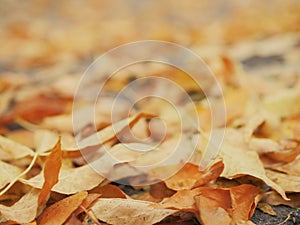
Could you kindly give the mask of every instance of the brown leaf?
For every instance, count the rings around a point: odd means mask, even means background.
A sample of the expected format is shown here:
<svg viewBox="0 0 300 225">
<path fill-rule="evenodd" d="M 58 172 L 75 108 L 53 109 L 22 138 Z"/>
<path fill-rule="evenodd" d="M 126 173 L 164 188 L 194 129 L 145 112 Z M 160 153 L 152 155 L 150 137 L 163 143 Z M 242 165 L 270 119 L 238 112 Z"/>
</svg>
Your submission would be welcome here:
<svg viewBox="0 0 300 225">
<path fill-rule="evenodd" d="M 224 169 L 224 165 L 221 161 L 214 164 L 209 168 L 208 168 L 205 172 L 201 177 L 201 178 L 197 180 L 195 184 L 194 183 L 193 188 L 196 188 L 212 181 L 216 180 L 221 174 Z"/>
<path fill-rule="evenodd" d="M 229 179 L 238 177 L 244 175 L 249 175 L 260 179 L 279 193 L 283 196 L 283 198 L 287 199 L 285 192 L 282 187 L 271 180 L 267 175 L 263 165 L 257 153 L 253 151 L 246 151 L 248 150 L 224 144 L 221 150 L 220 155 L 223 161 L 224 165 L 224 169 L 221 176 Z"/>
<path fill-rule="evenodd" d="M 267 203 L 271 205 L 287 205 L 291 207 L 300 207 L 300 193 L 294 193 L 288 194 L 288 198 L 291 200 L 284 200 L 280 195 L 273 191 L 271 191 L 266 193 L 265 193 L 263 198 L 262 201 Z"/>
<path fill-rule="evenodd" d="M 58 182 L 59 178 L 59 173 L 62 163 L 62 155 L 60 139 L 59 139 L 57 143 L 52 150 L 50 154 L 47 158 L 45 163 L 44 172 L 44 182 L 38 201 L 38 205 L 39 205 L 48 199 L 49 195 L 51 192 L 52 187 Z"/>
<path fill-rule="evenodd" d="M 258 202 L 257 208 L 263 212 L 268 214 L 272 216 L 276 216 L 276 213 L 273 209 L 269 204 L 264 202 L 260 202 L 259 204 Z"/>
<path fill-rule="evenodd" d="M 14 141 L 18 143 L 26 146 L 32 149 L 33 147 L 34 149 L 34 136 L 32 132 L 27 130 L 23 130 L 19 129 L 19 130 L 10 131 L 10 132 L 5 135 L 5 136 L 13 141 Z"/>
<path fill-rule="evenodd" d="M 229 215 L 227 211 L 223 208 L 219 201 L 210 198 L 203 195 L 201 195 L 195 197 L 197 205 L 199 209 L 199 216 L 202 224 L 205 225 L 221 225 L 219 224 L 226 225 L 233 225 L 232 220 Z"/>
<path fill-rule="evenodd" d="M 191 189 L 199 179 L 203 176 L 204 172 L 205 171 L 200 171 L 198 166 L 190 163 L 187 163 L 174 175 L 166 180 L 165 179 L 166 186 L 170 189 L 178 191 L 181 190 L 187 189 Z"/>
<path fill-rule="evenodd" d="M 34 144 L 36 151 L 42 154 L 46 153 L 53 149 L 55 147 L 59 140 L 59 138 L 58 134 L 49 130 L 42 130 L 38 129 L 40 130 L 36 130 L 34 134 Z"/>
<path fill-rule="evenodd" d="M 189 190 L 180 190 L 169 198 L 165 199 L 161 204 L 166 208 L 173 209 L 182 210 L 192 212 L 197 212 L 197 210 L 194 197 L 202 193 L 203 189 L 199 188 L 195 188 L 197 189 Z"/>
<path fill-rule="evenodd" d="M 33 156 L 34 154 L 35 153 L 31 149 L 26 146 L 20 144 L 11 140 L 0 135 L 0 160 L 8 160 L 6 161 L 18 159 L 28 156 Z"/>
<path fill-rule="evenodd" d="M 127 198 L 126 194 L 118 187 L 116 185 L 108 184 L 107 185 L 101 186 L 99 186 L 91 190 L 90 193 L 96 193 L 102 196 L 100 197 L 102 198 Z"/>
<path fill-rule="evenodd" d="M 80 205 L 83 201 L 88 195 L 88 193 L 84 191 L 74 195 L 67 197 L 60 201 L 55 203 L 49 207 L 45 209 L 38 219 L 37 222 L 38 225 L 54 225 L 63 224 L 67 219 Z"/>
<path fill-rule="evenodd" d="M 73 213 L 67 220 L 64 224 L 65 225 L 84 225 Z"/>
<path fill-rule="evenodd" d="M 91 208 L 96 217 L 100 220 L 109 224 L 117 225 L 121 224 L 126 225 L 133 225 L 131 224 L 140 225 L 151 225 L 161 221 L 163 219 L 170 215 L 171 215 L 177 212 L 177 210 L 163 209 L 159 204 L 155 203 L 151 203 L 144 201 L 135 200 L 127 199 L 120 199 L 112 198 L 114 199 L 103 198 L 105 199 L 100 198 Z"/>
<path fill-rule="evenodd" d="M 254 212 L 256 204 L 255 203 L 255 198 L 259 191 L 255 186 L 247 184 L 243 184 L 229 189 L 216 189 L 203 187 L 198 189 L 202 190 L 201 194 L 195 197 L 196 203 L 199 210 L 199 215 L 201 220 L 204 225 L 225 224 L 231 225 L 232 224 L 240 224 L 248 221 Z"/>
<path fill-rule="evenodd" d="M 0 172 L 1 170 L 0 179 L 0 190 L 4 187 L 9 183 L 14 180 L 14 178 L 21 174 L 22 170 L 20 168 L 10 164 L 0 161 Z"/>
<path fill-rule="evenodd" d="M 209 182 L 218 178 L 222 172 L 224 167 L 223 163 L 221 162 L 217 162 L 209 168 L 207 170 L 203 171 L 200 170 L 199 166 L 189 163 L 185 164 L 176 174 L 169 178 L 165 181 L 167 187 L 173 190 L 181 190 L 195 188 L 203 185 Z"/>
<path fill-rule="evenodd" d="M 259 189 L 252 185 L 247 184 L 243 184 L 232 188 L 230 190 L 230 194 L 232 202 L 232 216 L 235 221 L 247 221 L 250 219 L 254 212 L 256 206 L 255 199 L 259 192 Z"/>
<path fill-rule="evenodd" d="M 95 146 L 100 144 L 104 144 L 110 141 L 115 139 L 119 134 L 130 127 L 131 127 L 136 123 L 142 118 L 150 118 L 154 116 L 150 114 L 140 113 L 133 116 L 117 122 L 103 129 L 96 133 L 85 138 L 78 143 L 80 148 L 83 149 L 91 146 Z"/>
<path fill-rule="evenodd" d="M 40 192 L 39 190 L 33 189 L 33 190 L 24 195 L 20 200 L 13 205 L 9 207 L 8 206 L 0 205 L 0 211 L 3 216 L 8 220 L 14 221 L 18 223 L 29 223 L 35 219 L 37 212 L 38 204 L 38 200 Z"/>
<path fill-rule="evenodd" d="M 0 123 L 6 124 L 9 123 L 13 122 L 15 119 L 19 117 L 27 121 L 35 123 L 38 123 L 42 121 L 42 119 L 48 116 L 57 115 L 65 112 L 66 110 L 66 100 L 55 98 L 48 97 L 40 95 L 33 98 L 24 100 L 16 105 L 11 112 L 7 114 L 3 117 L 1 118 Z"/>
<path fill-rule="evenodd" d="M 281 173 L 270 170 L 267 170 L 267 176 L 272 180 L 279 185 L 287 192 L 300 192 L 300 177 L 298 176 L 294 176 Z"/>
<path fill-rule="evenodd" d="M 296 141 L 288 140 L 282 140 L 280 143 L 280 151 L 271 152 L 266 154 L 266 156 L 274 160 L 281 162 L 290 162 L 294 161 L 299 154 L 300 152 L 300 146 Z"/>
<path fill-rule="evenodd" d="M 77 216 L 78 215 L 85 210 L 82 209 L 86 209 L 90 207 L 101 195 L 102 194 L 88 194 L 88 195 L 83 201 L 81 204 L 82 207 L 77 208 L 73 213 L 73 214 Z"/>
<path fill-rule="evenodd" d="M 152 184 L 150 187 L 149 193 L 155 198 L 157 199 L 161 199 L 172 196 L 172 195 L 176 193 L 175 191 L 170 189 L 166 186 L 165 182 L 157 182 L 159 183 Z"/>
<path fill-rule="evenodd" d="M 90 190 L 95 187 L 99 185 L 105 178 L 100 175 L 91 168 L 90 165 L 86 165 L 76 168 L 63 168 L 60 170 L 59 179 L 58 183 L 52 188 L 52 192 L 53 191 L 64 194 L 72 194 L 86 190 Z M 44 178 L 42 172 L 40 174 L 28 180 L 22 180 L 22 182 L 31 186 L 37 188 L 41 189 L 44 182 Z"/>
<path fill-rule="evenodd" d="M 269 168 L 274 170 L 282 172 L 286 174 L 296 176 L 300 176 L 300 158 L 298 157 L 293 161 L 289 163 L 287 163 L 280 165 L 276 164 L 274 165 L 270 165 Z"/>
</svg>

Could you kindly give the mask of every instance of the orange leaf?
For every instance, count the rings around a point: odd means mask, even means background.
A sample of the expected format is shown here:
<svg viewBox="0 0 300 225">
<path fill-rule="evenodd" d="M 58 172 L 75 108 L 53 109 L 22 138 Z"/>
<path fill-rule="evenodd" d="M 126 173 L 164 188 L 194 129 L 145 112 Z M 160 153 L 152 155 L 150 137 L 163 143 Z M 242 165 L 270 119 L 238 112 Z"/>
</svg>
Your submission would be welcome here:
<svg viewBox="0 0 300 225">
<path fill-rule="evenodd" d="M 77 216 L 78 215 L 85 210 L 82 209 L 85 209 L 91 206 L 101 195 L 99 194 L 88 194 L 88 195 L 83 201 L 81 204 L 82 208 L 80 207 L 75 210 L 73 214 Z"/>
<path fill-rule="evenodd" d="M 12 122 L 17 118 L 19 117 L 27 121 L 37 123 L 41 122 L 43 118 L 50 116 L 57 115 L 65 112 L 66 110 L 66 100 L 55 98 L 48 97 L 40 95 L 40 96 L 33 97 L 35 98 L 25 100 L 17 104 L 10 113 L 0 119 L 0 124 L 7 124 Z"/>
<path fill-rule="evenodd" d="M 118 187 L 116 185 L 108 184 L 106 185 L 101 187 L 97 187 L 90 191 L 90 193 L 96 193 L 102 196 L 100 197 L 102 198 L 127 198 L 125 193 Z"/>
<path fill-rule="evenodd" d="M 195 197 L 196 203 L 199 210 L 199 214 L 201 222 L 205 225 L 217 225 L 222 224 L 227 225 L 236 224 L 233 222 L 240 223 L 248 221 L 253 214 L 256 206 L 255 199 L 259 192 L 259 189 L 252 185 L 247 184 L 243 184 L 229 189 L 215 189 L 207 187 L 198 188 L 202 190 L 202 192 L 200 195 Z"/>
<path fill-rule="evenodd" d="M 200 171 L 198 166 L 190 163 L 187 163 L 174 175 L 166 180 L 165 182 L 167 187 L 173 190 L 180 191 L 178 190 L 190 189 L 193 187 L 196 182 L 204 173 L 203 171 Z"/>
<path fill-rule="evenodd" d="M 180 190 L 172 196 L 169 198 L 163 201 L 162 204 L 165 208 L 182 210 L 192 212 L 197 212 L 197 209 L 195 203 L 195 196 L 201 194 L 202 190 L 201 188 L 196 188 L 198 189 L 190 190 Z"/>
<path fill-rule="evenodd" d="M 196 182 L 193 186 L 193 188 L 195 188 L 203 185 L 211 181 L 215 180 L 219 177 L 222 172 L 224 168 L 224 164 L 220 161 L 221 162 L 218 162 L 213 165 L 202 175 L 200 179 L 196 181 Z"/>
<path fill-rule="evenodd" d="M 39 194 L 38 205 L 39 205 L 45 201 L 48 198 L 52 188 L 58 181 L 59 173 L 62 163 L 62 153 L 61 149 L 60 138 L 57 143 L 53 149 L 52 149 L 51 153 L 47 158 L 44 169 L 44 182 L 40 195 Z"/>
<path fill-rule="evenodd" d="M 172 195 L 176 192 L 168 188 L 164 182 L 160 182 L 155 184 L 154 184 L 150 186 L 150 191 L 149 191 L 150 193 L 154 198 L 161 199 L 172 196 Z"/>
<path fill-rule="evenodd" d="M 221 225 L 219 224 L 226 225 L 232 225 L 232 220 L 229 215 L 227 211 L 222 207 L 219 204 L 219 202 L 209 198 L 202 195 L 195 197 L 197 205 L 199 209 L 199 216 L 202 224 L 205 225 Z"/>
<path fill-rule="evenodd" d="M 230 194 L 232 202 L 232 210 L 233 217 L 235 221 L 246 221 L 250 219 L 254 212 L 256 206 L 255 199 L 259 192 L 258 188 L 252 185 L 247 184 L 243 184 L 232 188 L 230 190 Z"/>
<path fill-rule="evenodd" d="M 66 198 L 52 205 L 45 210 L 43 212 L 39 217 L 37 221 L 37 225 L 54 225 L 63 224 L 67 219 L 80 205 L 83 201 L 88 195 L 89 194 L 85 191 L 84 191 Z"/>
<path fill-rule="evenodd" d="M 85 138 L 78 143 L 79 147 L 82 149 L 93 146 L 96 146 L 100 144 L 104 144 L 112 140 L 116 139 L 117 135 L 118 135 L 127 129 L 130 128 L 140 120 L 140 119 L 145 118 L 150 118 L 154 117 L 153 115 L 144 113 L 140 113 L 133 116 L 119 121 L 101 130 L 100 131 Z"/>
<path fill-rule="evenodd" d="M 222 172 L 224 168 L 224 166 L 222 162 L 217 162 L 212 166 L 208 169 L 204 171 L 200 171 L 199 166 L 189 163 L 185 164 L 176 174 L 165 181 L 167 187 L 173 190 L 179 190 L 190 189 L 198 187 L 218 178 Z"/>
</svg>

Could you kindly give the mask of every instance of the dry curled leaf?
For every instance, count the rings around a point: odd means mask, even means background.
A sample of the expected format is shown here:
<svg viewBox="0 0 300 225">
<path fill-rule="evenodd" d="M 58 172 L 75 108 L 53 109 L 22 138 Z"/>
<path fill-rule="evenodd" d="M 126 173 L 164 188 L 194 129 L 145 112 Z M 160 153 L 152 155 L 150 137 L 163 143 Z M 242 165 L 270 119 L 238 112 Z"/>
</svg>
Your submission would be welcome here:
<svg viewBox="0 0 300 225">
<path fill-rule="evenodd" d="M 51 192 L 52 187 L 58 182 L 59 178 L 59 174 L 62 163 L 62 155 L 60 139 L 59 139 L 57 143 L 51 151 L 50 155 L 47 158 L 44 169 L 44 182 L 39 196 L 38 203 L 39 205 L 45 201 L 46 200 L 47 200 Z"/>
<path fill-rule="evenodd" d="M 38 225 L 54 225 L 63 224 L 67 219 L 80 205 L 88 195 L 89 194 L 85 191 L 68 197 L 62 200 L 55 203 L 49 207 L 45 209 L 38 219 L 37 222 Z"/>
<path fill-rule="evenodd" d="M 123 131 L 131 127 L 141 119 L 144 118 L 150 118 L 154 116 L 150 114 L 140 113 L 133 116 L 117 122 L 103 129 L 98 132 L 83 139 L 78 142 L 79 147 L 82 149 L 93 146 L 98 146 L 96 145 L 104 144 L 114 139 Z"/>
<path fill-rule="evenodd" d="M 177 210 L 166 209 L 162 208 L 159 204 L 155 203 L 151 203 L 144 201 L 135 200 L 127 199 L 119 199 L 115 198 L 111 199 L 106 198 L 102 199 L 100 198 L 91 208 L 96 217 L 100 220 L 107 223 L 114 225 L 122 224 L 127 225 L 135 224 L 138 225 L 151 225 L 159 222 L 168 216 L 173 214 L 177 212 Z"/>
<path fill-rule="evenodd" d="M 31 149 L 26 146 L 20 144 L 11 140 L 0 135 L 0 160 L 14 160 L 22 158 L 28 156 L 33 156 L 34 154 L 35 153 Z"/>
<path fill-rule="evenodd" d="M 13 165 L 11 165 L 7 163 L 0 161 L 0 172 L 1 170 L 0 179 L 0 190 L 13 180 L 16 177 L 20 174 L 21 174 L 22 170 L 19 168 Z"/>
<path fill-rule="evenodd" d="M 198 187 L 218 178 L 222 172 L 223 170 L 223 164 L 222 162 L 218 162 L 216 163 L 206 170 L 200 170 L 199 166 L 189 163 L 185 164 L 176 174 L 166 180 L 165 179 L 166 186 L 170 189 L 178 191 L 179 190 L 189 189 Z"/>
<path fill-rule="evenodd" d="M 197 196 L 195 196 L 196 203 L 199 210 L 199 214 L 200 218 L 204 225 L 230 224 L 239 224 L 246 223 L 250 219 L 254 212 L 256 205 L 255 199 L 259 192 L 258 188 L 252 185 L 246 184 L 236 186 L 229 189 L 224 189 L 202 188 L 202 192 Z"/>
<path fill-rule="evenodd" d="M 58 183 L 53 186 L 52 191 L 64 194 L 72 194 L 86 190 L 90 190 L 99 185 L 99 184 L 106 179 L 100 175 L 91 168 L 89 164 L 81 167 L 75 168 L 63 168 L 60 170 L 59 179 Z M 44 178 L 42 173 L 28 180 L 22 180 L 22 182 L 36 188 L 41 188 L 44 182 Z"/>
<path fill-rule="evenodd" d="M 230 178 L 230 179 L 238 177 L 244 175 L 249 175 L 260 179 L 279 193 L 285 199 L 287 199 L 285 192 L 282 187 L 271 180 L 267 175 L 263 165 L 257 153 L 253 151 L 247 151 L 247 150 L 224 144 L 221 150 L 220 155 L 224 164 L 224 169 L 221 175 L 223 177 Z"/>
<path fill-rule="evenodd" d="M 0 211 L 2 215 L 6 220 L 10 220 L 19 223 L 28 223 L 32 222 L 35 218 L 37 213 L 38 205 L 38 200 L 40 192 L 39 190 L 33 189 L 33 190 L 24 195 L 20 200 L 13 205 L 9 207 L 8 206 L 0 205 Z"/>
</svg>

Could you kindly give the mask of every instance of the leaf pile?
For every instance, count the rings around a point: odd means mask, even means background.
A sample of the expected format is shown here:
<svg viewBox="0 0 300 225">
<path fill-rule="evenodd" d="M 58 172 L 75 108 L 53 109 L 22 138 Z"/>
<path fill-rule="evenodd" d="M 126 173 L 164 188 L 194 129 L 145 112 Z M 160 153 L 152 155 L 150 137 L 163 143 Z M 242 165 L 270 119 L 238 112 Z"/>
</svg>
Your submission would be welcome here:
<svg viewBox="0 0 300 225">
<path fill-rule="evenodd" d="M 148 3 L 146 14 L 142 5 L 116 1 L 112 3 L 100 1 L 70 3 L 64 0 L 58 3 L 27 1 L 19 6 L 6 2 L 7 10 L 2 12 L 0 40 L 4 43 L 0 57 L 0 224 L 7 225 L 15 224 L 40 225 L 140 224 L 229 225 L 255 224 L 250 221 L 256 208 L 272 215 L 271 206 L 282 204 L 300 208 L 300 72 L 298 61 L 300 54 L 299 4 L 288 1 L 284 3 L 276 0 L 272 9 L 258 1 L 252 1 L 252 6 L 233 0 L 222 19 L 203 13 L 216 8 L 212 0 L 195 8 L 192 4 L 169 2 L 161 3 L 159 12 L 155 11 L 159 3 Z M 172 163 L 140 173 L 133 169 L 137 165 L 152 165 L 171 154 L 181 133 L 176 112 L 168 105 L 153 99 L 142 102 L 127 115 L 127 102 L 120 103 L 116 112 L 118 120 L 111 123 L 110 115 L 113 102 L 112 96 L 105 96 L 95 109 L 95 121 L 96 133 L 92 133 L 85 115 L 91 109 L 84 104 L 74 110 L 82 116 L 77 125 L 81 128 L 79 145 L 75 140 L 72 121 L 73 98 L 82 73 L 91 60 L 90 56 L 99 54 L 119 44 L 135 40 L 140 39 L 158 39 L 175 42 L 187 46 L 204 58 L 214 73 L 223 90 L 227 113 L 225 123 L 217 115 L 215 128 L 210 122 L 212 118 L 210 106 L 200 90 L 196 90 L 189 78 L 176 69 L 154 65 L 138 65 L 124 71 L 108 82 L 106 88 L 111 92 L 117 92 L 132 80 L 154 74 L 170 79 L 181 85 L 194 101 L 201 126 L 197 128 L 198 141 L 196 150 L 188 162 L 182 162 L 185 154 L 177 154 Z M 199 166 L 212 131 L 216 133 L 226 132 L 217 156 L 212 158 L 209 166 L 205 169 Z M 166 135 L 158 148 L 146 153 L 144 148 L 160 139 L 162 135 L 158 119 L 164 120 L 167 126 Z M 149 90 L 164 92 L 173 96 L 180 102 L 182 98 L 160 82 L 148 86 Z M 171 176 L 152 182 L 152 178 L 175 168 L 179 170 Z M 179 147 L 185 152 L 192 141 L 183 133 L 183 141 Z M 137 185 L 140 179 L 149 180 L 149 185 Z M 212 103 L 217 108 L 220 104 L 220 99 L 216 97 Z M 174 22 L 176 18 L 182 23 L 184 31 L 177 31 L 181 25 Z M 149 138 L 149 143 L 141 143 L 136 138 L 142 139 Z M 137 148 L 141 151 L 130 151 L 130 147 Z M 130 16 L 135 9 L 136 18 Z M 125 186 L 117 181 L 127 181 Z M 258 24 L 253 18 L 262 21 Z M 125 22 L 121 17 L 129 18 Z M 159 24 L 155 28 L 150 24 Z M 112 161 L 112 156 L 119 160 Z M 203 16 L 195 16 L 202 12 Z"/>
</svg>

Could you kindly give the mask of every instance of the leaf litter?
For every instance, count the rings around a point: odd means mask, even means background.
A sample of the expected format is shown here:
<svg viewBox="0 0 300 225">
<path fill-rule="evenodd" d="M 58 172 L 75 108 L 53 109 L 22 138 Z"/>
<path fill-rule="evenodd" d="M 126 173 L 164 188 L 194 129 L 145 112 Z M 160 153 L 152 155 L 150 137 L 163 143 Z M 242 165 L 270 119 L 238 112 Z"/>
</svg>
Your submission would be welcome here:
<svg viewBox="0 0 300 225">
<path fill-rule="evenodd" d="M 70 3 L 62 1 L 59 11 L 55 4 L 27 2 L 28 10 L 37 17 L 33 20 L 20 8 L 7 3 L 8 10 L 3 12 L 0 40 L 4 43 L 0 58 L 0 224 L 26 224 L 30 225 L 49 224 L 57 225 L 62 224 L 88 225 L 93 224 L 200 224 L 205 225 L 274 224 L 299 224 L 300 190 L 300 158 L 300 81 L 298 61 L 299 57 L 299 4 L 291 1 L 283 2 L 275 0 L 273 12 L 266 3 L 255 1 L 247 4 L 232 0 L 222 20 L 204 12 L 216 11 L 215 3 L 208 1 L 198 8 L 185 3 L 148 3 L 147 13 L 143 13 L 144 8 L 117 1 L 116 13 L 102 18 L 98 11 L 107 12 L 112 9 L 113 3 L 102 3 L 98 1 Z M 138 39 L 160 39 L 188 46 L 202 57 L 215 74 L 224 92 L 227 114 L 226 122 L 216 117 L 216 128 L 211 125 L 211 110 L 201 90 L 195 90 L 195 85 L 180 71 L 151 64 L 134 66 L 107 82 L 108 93 L 117 92 L 132 80 L 154 74 L 169 78 L 180 84 L 193 99 L 201 126 L 196 130 L 200 136 L 196 150 L 188 162 L 182 164 L 185 154 L 178 154 L 175 165 L 163 164 L 158 168 L 135 170 L 135 166 L 159 162 L 161 158 L 171 154 L 180 132 L 174 111 L 164 103 L 154 100 L 142 101 L 127 115 L 128 104 L 124 102 L 117 106 L 118 120 L 111 124 L 110 112 L 113 101 L 112 96 L 104 96 L 102 103 L 95 108 L 96 122 L 94 132 L 85 115 L 90 109 L 83 104 L 81 108 L 75 108 L 81 117 L 78 126 L 83 136 L 73 135 L 72 118 L 72 106 L 74 94 L 82 73 L 91 56 L 98 55 L 119 44 Z M 211 131 L 226 133 L 219 152 L 206 169 L 199 166 Z M 149 152 L 142 151 L 162 137 L 162 129 L 156 119 L 165 120 L 168 130 L 161 146 Z M 181 32 L 166 18 L 167 12 L 176 12 L 186 31 Z M 160 84 L 148 84 L 147 88 L 171 94 L 181 101 L 174 91 Z M 150 179 L 174 168 L 178 171 L 166 179 L 159 179 L 153 184 Z M 68 18 L 68 29 L 56 21 L 48 18 L 49 14 L 58 18 Z M 135 184 L 138 179 L 149 179 L 149 185 L 141 186 Z M 192 141 L 185 136 L 181 148 L 187 148 Z M 136 19 L 131 17 L 130 7 L 140 11 Z M 296 209 L 286 208 L 281 213 L 274 206 L 285 205 Z M 263 217 L 270 213 L 270 221 L 260 221 L 256 215 Z M 118 14 L 130 18 L 126 22 L 114 18 Z M 92 162 L 102 173 L 97 173 L 87 162 Z M 148 24 L 158 24 L 158 28 L 144 29 Z M 133 136 L 145 138 L 145 143 L 138 142 Z M 119 159 L 108 164 L 106 160 L 112 157 Z M 118 185 L 118 180 L 126 181 L 127 185 Z M 19 12 L 26 20 L 16 19 Z M 218 107 L 220 102 L 216 98 L 213 103 Z M 184 15 L 196 15 L 188 20 Z M 142 14 L 146 14 L 150 17 L 141 19 Z M 201 21 L 211 22 L 204 26 Z M 119 178 L 112 181 L 106 178 Z M 138 151 L 129 151 L 132 147 Z M 283 216 L 277 219 L 275 214 Z M 154 10 L 159 6 L 161 11 Z"/>
</svg>

